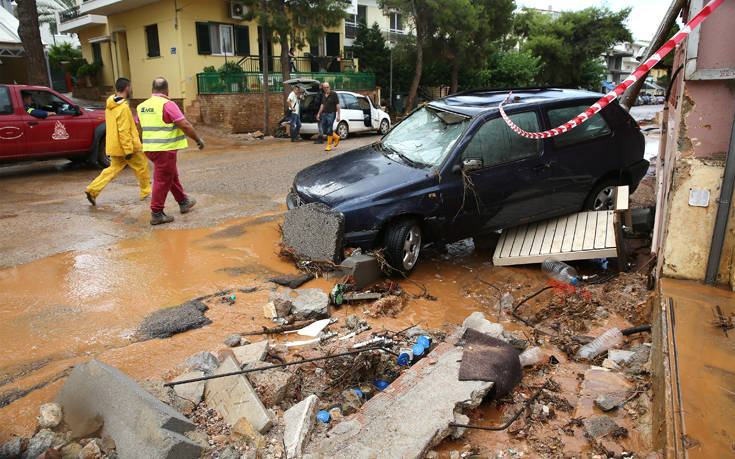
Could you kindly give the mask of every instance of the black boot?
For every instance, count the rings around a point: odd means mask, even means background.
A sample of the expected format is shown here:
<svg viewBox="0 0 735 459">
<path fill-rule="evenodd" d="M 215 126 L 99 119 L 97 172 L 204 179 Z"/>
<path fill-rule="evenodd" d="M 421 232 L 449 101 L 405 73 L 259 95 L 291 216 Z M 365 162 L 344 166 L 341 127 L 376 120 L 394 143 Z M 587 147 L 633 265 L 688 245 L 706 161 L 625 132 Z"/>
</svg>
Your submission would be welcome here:
<svg viewBox="0 0 735 459">
<path fill-rule="evenodd" d="M 324 143 L 324 139 L 321 135 L 317 137 L 317 139 L 313 142 L 316 144 L 322 144 Z"/>
<path fill-rule="evenodd" d="M 166 215 L 162 210 L 158 212 L 152 212 L 151 216 L 150 225 L 156 225 L 173 222 L 175 217 Z"/>
<path fill-rule="evenodd" d="M 191 209 L 196 204 L 196 200 L 192 198 L 187 197 L 185 200 L 179 203 L 180 208 L 180 212 L 183 214 L 188 213 Z"/>
</svg>

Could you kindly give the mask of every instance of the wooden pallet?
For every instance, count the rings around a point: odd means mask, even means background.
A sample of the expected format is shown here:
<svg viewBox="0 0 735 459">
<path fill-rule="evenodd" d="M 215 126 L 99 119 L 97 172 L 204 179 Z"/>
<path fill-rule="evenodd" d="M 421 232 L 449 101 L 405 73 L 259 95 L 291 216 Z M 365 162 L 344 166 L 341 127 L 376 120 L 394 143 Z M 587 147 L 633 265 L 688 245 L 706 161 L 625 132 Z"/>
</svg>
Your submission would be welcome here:
<svg viewBox="0 0 735 459">
<path fill-rule="evenodd" d="M 628 186 L 618 187 L 616 194 L 616 210 L 598 211 L 588 211 L 503 230 L 493 255 L 493 263 L 498 266 L 540 263 L 549 257 L 560 261 L 614 257 L 620 256 L 616 233 L 616 221 L 620 221 L 628 206 Z"/>
</svg>

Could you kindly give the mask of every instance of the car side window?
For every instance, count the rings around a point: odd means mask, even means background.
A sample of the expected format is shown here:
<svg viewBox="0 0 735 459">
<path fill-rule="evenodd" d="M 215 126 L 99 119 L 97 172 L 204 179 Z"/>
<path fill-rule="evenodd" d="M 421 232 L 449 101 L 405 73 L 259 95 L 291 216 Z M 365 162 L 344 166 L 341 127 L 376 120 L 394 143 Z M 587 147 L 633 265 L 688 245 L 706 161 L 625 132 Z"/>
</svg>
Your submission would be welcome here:
<svg viewBox="0 0 735 459">
<path fill-rule="evenodd" d="M 76 113 L 73 105 L 62 99 L 53 93 L 45 91 L 32 90 L 34 91 L 23 91 L 24 94 L 30 94 L 33 102 L 32 107 L 38 109 L 48 111 L 52 111 L 59 115 L 75 115 Z"/>
<path fill-rule="evenodd" d="M 7 86 L 0 86 L 0 115 L 14 114 L 13 106 L 9 89 Z"/>
<path fill-rule="evenodd" d="M 497 117 L 488 121 L 479 128 L 462 154 L 462 159 L 482 159 L 484 168 L 518 160 L 538 155 L 542 150 L 542 141 L 537 139 L 528 139 L 517 134 L 510 129 L 501 117 Z M 514 123 L 526 131 L 535 132 L 539 130 L 539 122 L 535 112 L 521 112 L 509 116 Z"/>
<path fill-rule="evenodd" d="M 368 110 L 372 107 L 370 107 L 370 103 L 367 99 L 366 97 L 358 97 L 357 100 L 359 104 L 361 110 Z"/>
<path fill-rule="evenodd" d="M 343 99 L 344 103 L 344 107 L 342 108 L 353 110 L 362 110 L 362 109 L 356 97 L 350 94 L 342 94 Z"/>
<path fill-rule="evenodd" d="M 553 138 L 554 146 L 558 148 L 565 147 L 593 139 L 605 136 L 611 133 L 610 129 L 604 118 L 598 113 L 580 125 L 567 132 Z M 579 105 L 579 106 L 551 109 L 547 112 L 552 129 L 572 119 L 589 107 L 586 105 Z"/>
</svg>

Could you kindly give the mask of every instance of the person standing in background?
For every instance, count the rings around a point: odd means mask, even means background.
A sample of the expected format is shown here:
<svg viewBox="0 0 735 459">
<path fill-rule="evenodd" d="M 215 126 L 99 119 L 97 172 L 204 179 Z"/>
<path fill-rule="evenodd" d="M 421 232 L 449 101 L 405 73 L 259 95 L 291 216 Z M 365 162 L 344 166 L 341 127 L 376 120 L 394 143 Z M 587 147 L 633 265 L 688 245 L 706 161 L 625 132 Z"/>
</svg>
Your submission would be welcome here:
<svg viewBox="0 0 735 459">
<path fill-rule="evenodd" d="M 300 141 L 299 134 L 302 125 L 300 117 L 300 106 L 302 90 L 299 86 L 294 86 L 287 99 L 290 111 L 290 127 L 291 141 L 294 142 Z"/>
<path fill-rule="evenodd" d="M 317 121 L 321 120 L 323 132 L 327 138 L 328 144 L 324 151 L 331 151 L 333 142 L 335 149 L 338 145 L 339 141 L 339 136 L 333 133 L 333 125 L 335 121 L 339 122 L 341 119 L 341 111 L 338 97 L 336 92 L 332 92 L 328 82 L 323 83 L 324 89 L 324 95 L 317 117 Z"/>
</svg>

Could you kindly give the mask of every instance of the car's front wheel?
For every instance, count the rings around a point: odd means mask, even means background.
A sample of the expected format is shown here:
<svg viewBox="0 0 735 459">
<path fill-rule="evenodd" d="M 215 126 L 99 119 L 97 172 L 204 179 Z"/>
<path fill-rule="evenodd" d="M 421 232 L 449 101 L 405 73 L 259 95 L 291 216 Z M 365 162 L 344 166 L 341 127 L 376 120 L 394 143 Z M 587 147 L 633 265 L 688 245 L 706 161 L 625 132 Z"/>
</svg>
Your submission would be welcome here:
<svg viewBox="0 0 735 459">
<path fill-rule="evenodd" d="M 384 135 L 387 133 L 390 128 L 390 124 L 388 120 L 387 119 L 383 119 L 380 124 L 379 131 L 378 129 L 379 134 Z"/>
<path fill-rule="evenodd" d="M 414 269 L 418 261 L 421 252 L 422 244 L 422 233 L 421 228 L 417 221 L 412 219 L 404 219 L 391 224 L 386 233 L 386 258 L 391 268 L 403 273 L 407 273 Z"/>
<path fill-rule="evenodd" d="M 102 135 L 99 139 L 95 151 L 95 158 L 97 163 L 100 167 L 105 168 L 110 166 L 110 157 L 106 153 L 106 136 Z"/>
<path fill-rule="evenodd" d="M 347 138 L 349 134 L 349 129 L 347 123 L 343 121 L 341 121 L 338 125 L 336 130 L 336 134 L 340 137 L 340 140 L 343 140 Z"/>
<path fill-rule="evenodd" d="M 618 183 L 614 180 L 608 179 L 602 181 L 595 186 L 588 196 L 584 206 L 586 210 L 600 211 L 603 210 L 614 210 L 615 206 L 615 194 Z"/>
</svg>

